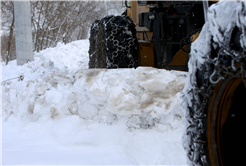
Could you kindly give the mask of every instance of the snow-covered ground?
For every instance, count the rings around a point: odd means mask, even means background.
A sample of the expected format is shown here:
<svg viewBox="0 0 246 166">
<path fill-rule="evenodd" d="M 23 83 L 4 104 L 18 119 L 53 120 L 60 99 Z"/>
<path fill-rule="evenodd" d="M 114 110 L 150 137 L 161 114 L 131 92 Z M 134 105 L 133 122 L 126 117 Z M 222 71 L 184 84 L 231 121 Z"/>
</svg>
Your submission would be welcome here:
<svg viewBox="0 0 246 166">
<path fill-rule="evenodd" d="M 136 69 L 88 69 L 88 52 L 89 44 L 88 40 L 80 40 L 65 45 L 60 43 L 54 48 L 50 48 L 35 54 L 33 61 L 21 66 L 16 66 L 16 61 L 12 61 L 6 66 L 2 61 L 2 114 L 2 165 L 129 165 L 186 165 L 186 156 L 181 142 L 181 138 L 184 131 L 184 113 L 181 103 L 181 95 L 187 76 L 187 72 L 170 71 L 146 67 L 140 67 Z M 24 80 L 12 79 L 21 75 L 24 75 Z"/>
</svg>

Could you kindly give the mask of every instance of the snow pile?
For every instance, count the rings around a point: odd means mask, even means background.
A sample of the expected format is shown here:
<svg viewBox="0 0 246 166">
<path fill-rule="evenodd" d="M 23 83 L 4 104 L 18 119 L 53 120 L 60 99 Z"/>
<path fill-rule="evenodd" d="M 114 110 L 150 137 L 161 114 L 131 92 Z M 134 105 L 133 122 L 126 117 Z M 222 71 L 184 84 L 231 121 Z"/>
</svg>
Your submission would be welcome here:
<svg viewBox="0 0 246 166">
<path fill-rule="evenodd" d="M 103 70 L 96 69 L 94 70 L 85 69 L 75 73 L 48 73 L 44 75 L 40 73 L 40 77 L 36 79 L 24 80 L 25 81 L 13 83 L 11 82 L 4 83 L 3 92 L 3 114 L 6 118 L 11 115 L 33 122 L 40 121 L 45 121 L 49 119 L 60 119 L 67 116 L 76 115 L 83 119 L 88 119 L 110 124 L 114 123 L 118 118 L 125 119 L 129 127 L 142 128 L 147 128 L 159 123 L 169 113 L 175 111 L 179 114 L 183 111 L 179 106 L 180 100 L 180 92 L 183 88 L 185 80 L 186 73 L 171 71 L 159 70 L 152 68 L 138 68 L 137 70 L 133 69 Z M 134 124 L 130 124 L 132 120 Z"/>
<path fill-rule="evenodd" d="M 185 155 L 181 143 L 181 138 L 183 131 L 183 121 L 184 115 L 181 105 L 181 94 L 188 73 L 184 72 L 162 70 L 148 67 L 140 67 L 136 69 L 88 69 L 88 40 L 81 40 L 65 45 L 61 43 L 54 48 L 50 48 L 35 54 L 33 61 L 21 66 L 16 66 L 16 61 L 12 61 L 7 66 L 2 63 L 2 106 L 3 132 L 3 164 L 110 164 L 132 164 L 136 165 L 153 164 L 185 164 Z M 24 74 L 24 81 L 13 80 L 4 81 Z M 46 154 L 52 152 L 51 156 Z"/>
</svg>

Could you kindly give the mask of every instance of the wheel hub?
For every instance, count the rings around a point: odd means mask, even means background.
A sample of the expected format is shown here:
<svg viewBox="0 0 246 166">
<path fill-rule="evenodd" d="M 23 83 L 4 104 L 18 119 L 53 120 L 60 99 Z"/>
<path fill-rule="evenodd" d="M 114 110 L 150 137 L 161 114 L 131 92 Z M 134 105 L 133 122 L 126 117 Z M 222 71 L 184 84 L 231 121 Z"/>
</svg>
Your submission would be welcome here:
<svg viewBox="0 0 246 166">
<path fill-rule="evenodd" d="M 244 104 L 246 103 L 246 90 L 241 77 L 237 78 L 230 76 L 223 81 L 222 81 L 215 86 L 210 102 L 209 106 L 207 126 L 207 131 L 208 149 L 210 160 L 212 166 L 225 166 L 238 165 L 235 163 L 241 163 L 243 158 L 238 157 L 240 154 L 242 142 L 238 142 L 243 136 L 243 123 L 242 125 L 243 119 L 241 118 L 245 117 L 245 112 L 246 108 Z"/>
</svg>

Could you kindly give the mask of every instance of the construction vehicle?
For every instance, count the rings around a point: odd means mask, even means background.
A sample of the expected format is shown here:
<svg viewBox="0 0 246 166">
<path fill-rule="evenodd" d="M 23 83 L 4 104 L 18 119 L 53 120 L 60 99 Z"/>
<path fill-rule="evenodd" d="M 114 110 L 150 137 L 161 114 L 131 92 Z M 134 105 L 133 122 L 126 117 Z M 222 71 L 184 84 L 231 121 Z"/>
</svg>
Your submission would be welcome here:
<svg viewBox="0 0 246 166">
<path fill-rule="evenodd" d="M 187 127 L 183 136 L 184 140 L 184 147 L 187 153 L 188 164 L 194 166 L 224 166 L 239 165 L 244 162 L 242 149 L 244 144 L 243 138 L 243 120 L 246 110 L 244 104 L 246 101 L 246 36 L 246 22 L 245 18 L 246 12 L 246 2 L 226 1 L 220 2 L 212 6 L 213 7 L 209 12 L 210 17 L 206 18 L 206 7 L 204 2 L 199 1 L 125 1 L 127 11 L 121 16 L 108 16 L 94 22 L 91 28 L 90 45 L 89 53 L 90 57 L 89 68 L 123 68 L 143 66 L 150 66 L 163 69 L 180 70 L 188 70 L 188 60 L 191 68 L 184 94 L 184 108 L 186 112 Z M 197 40 L 204 40 L 203 44 L 206 49 L 202 50 L 200 46 L 190 45 L 198 36 L 207 18 L 208 22 Z M 216 3 L 210 1 L 209 5 Z M 222 23 L 219 17 L 223 17 Z M 202 32 L 207 34 L 202 36 Z"/>
<path fill-rule="evenodd" d="M 160 68 L 182 70 L 188 70 L 187 64 L 189 57 L 189 48 L 192 41 L 191 36 L 200 31 L 204 23 L 203 3 L 200 1 L 194 2 L 196 1 L 124 1 L 127 9 L 123 16 L 108 16 L 100 20 L 95 21 L 91 27 L 90 46 L 89 52 L 90 56 L 89 68 L 124 68 L 142 66 L 150 66 Z"/>
</svg>

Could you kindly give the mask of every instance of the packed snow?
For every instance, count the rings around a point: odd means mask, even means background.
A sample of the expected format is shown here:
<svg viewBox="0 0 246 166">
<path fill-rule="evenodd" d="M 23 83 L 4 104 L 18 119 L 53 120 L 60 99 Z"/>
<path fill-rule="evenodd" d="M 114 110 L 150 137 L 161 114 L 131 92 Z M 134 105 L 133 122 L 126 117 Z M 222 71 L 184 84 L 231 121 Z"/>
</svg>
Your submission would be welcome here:
<svg viewBox="0 0 246 166">
<path fill-rule="evenodd" d="M 181 97 L 188 73 L 177 71 L 170 71 L 148 67 L 139 67 L 135 69 L 88 69 L 89 54 L 88 56 L 89 40 L 81 40 L 66 44 L 60 43 L 54 48 L 49 48 L 38 53 L 34 53 L 34 61 L 18 67 L 16 60 L 12 61 L 7 65 L 2 61 L 2 81 L 1 85 L 2 93 L 2 165 L 129 165 L 186 165 L 186 155 L 181 142 L 181 138 L 184 131 L 184 111 L 181 105 L 182 101 Z M 16 78 L 24 75 L 24 80 Z"/>
</svg>

